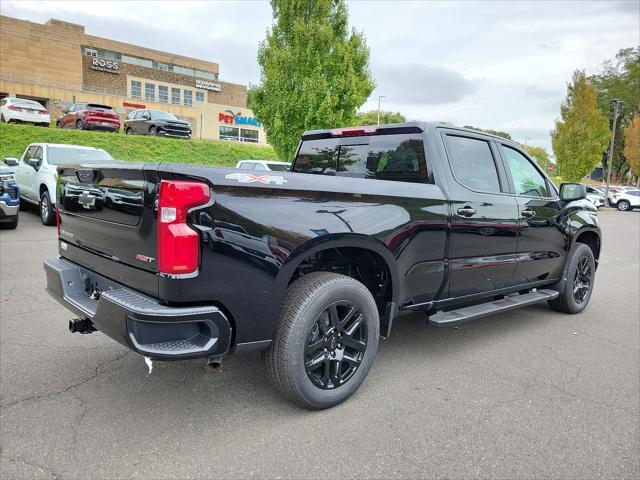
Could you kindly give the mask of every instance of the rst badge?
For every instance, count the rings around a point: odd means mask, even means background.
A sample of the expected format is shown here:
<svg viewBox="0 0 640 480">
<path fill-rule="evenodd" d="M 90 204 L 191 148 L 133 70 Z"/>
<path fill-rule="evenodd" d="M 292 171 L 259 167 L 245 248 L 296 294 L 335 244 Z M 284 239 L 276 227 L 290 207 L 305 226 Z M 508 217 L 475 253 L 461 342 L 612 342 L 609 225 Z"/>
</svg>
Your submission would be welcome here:
<svg viewBox="0 0 640 480">
<path fill-rule="evenodd" d="M 282 176 L 272 175 L 255 175 L 247 173 L 234 173 L 232 174 L 228 174 L 224 177 L 227 179 L 231 179 L 236 180 L 240 183 L 259 183 L 267 185 L 273 183 L 277 185 L 281 185 L 288 182 Z"/>
</svg>

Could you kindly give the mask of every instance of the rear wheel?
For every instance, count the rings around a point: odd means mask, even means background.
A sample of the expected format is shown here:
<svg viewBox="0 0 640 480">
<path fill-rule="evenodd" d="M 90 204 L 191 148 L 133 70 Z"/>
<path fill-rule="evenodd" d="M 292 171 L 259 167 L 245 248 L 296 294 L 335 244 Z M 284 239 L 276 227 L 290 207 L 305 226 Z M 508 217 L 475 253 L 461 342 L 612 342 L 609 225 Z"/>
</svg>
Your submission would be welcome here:
<svg viewBox="0 0 640 480">
<path fill-rule="evenodd" d="M 619 200 L 617 204 L 617 206 L 618 210 L 623 211 L 631 210 L 630 209 L 630 202 L 626 200 Z"/>
<path fill-rule="evenodd" d="M 585 244 L 576 244 L 572 250 L 566 275 L 566 280 L 559 296 L 555 299 L 548 302 L 553 309 L 566 313 L 579 313 L 585 309 L 590 299 L 594 287 L 595 271 L 595 261 L 592 250 Z"/>
<path fill-rule="evenodd" d="M 379 331 L 379 318 L 376 304 L 371 294 L 363 284 L 347 276 L 324 272 L 316 272 L 305 275 L 293 283 L 287 290 L 281 311 L 275 339 L 265 354 L 265 361 L 268 374 L 274 386 L 296 405 L 314 410 L 332 407 L 344 401 L 358 389 L 370 370 L 378 347 Z"/>
<path fill-rule="evenodd" d="M 125 133 L 128 135 L 133 135 L 133 130 L 130 128 L 126 128 Z"/>
<path fill-rule="evenodd" d="M 76 125 L 76 129 L 81 130 L 84 128 L 82 121 L 83 120 L 77 120 Z"/>
<path fill-rule="evenodd" d="M 52 206 L 49 194 L 46 189 L 42 194 L 40 200 L 40 209 L 39 207 L 41 222 L 42 220 L 43 225 L 49 226 L 55 224 L 55 213 Z"/>
<path fill-rule="evenodd" d="M 6 123 L 6 120 L 3 114 L 0 114 L 0 122 L 2 123 Z"/>
<path fill-rule="evenodd" d="M 56 124 L 56 128 L 62 128 L 62 125 L 60 121 L 57 121 Z"/>
</svg>

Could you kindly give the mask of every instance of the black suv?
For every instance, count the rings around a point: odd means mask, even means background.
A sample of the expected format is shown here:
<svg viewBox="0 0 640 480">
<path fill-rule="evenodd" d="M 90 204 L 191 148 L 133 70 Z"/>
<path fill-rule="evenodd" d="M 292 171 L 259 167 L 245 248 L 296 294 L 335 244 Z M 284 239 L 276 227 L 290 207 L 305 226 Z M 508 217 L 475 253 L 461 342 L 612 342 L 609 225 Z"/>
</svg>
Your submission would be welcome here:
<svg viewBox="0 0 640 480">
<path fill-rule="evenodd" d="M 190 139 L 192 131 L 188 122 L 178 119 L 174 114 L 167 112 L 143 109 L 144 110 L 135 110 L 129 113 L 124 123 L 124 132 L 129 135 L 137 134 L 142 135 L 165 136 L 185 138 Z"/>
</svg>

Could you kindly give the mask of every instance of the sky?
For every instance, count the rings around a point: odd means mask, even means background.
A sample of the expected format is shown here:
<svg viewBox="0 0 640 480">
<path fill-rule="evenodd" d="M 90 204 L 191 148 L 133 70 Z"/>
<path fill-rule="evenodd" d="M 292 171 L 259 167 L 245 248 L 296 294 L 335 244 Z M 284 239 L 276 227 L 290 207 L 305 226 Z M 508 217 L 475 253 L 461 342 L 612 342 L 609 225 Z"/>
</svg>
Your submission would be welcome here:
<svg viewBox="0 0 640 480">
<path fill-rule="evenodd" d="M 351 26 L 365 34 L 370 51 L 370 70 L 377 87 L 360 110 L 376 110 L 380 95 L 383 110 L 400 111 L 410 120 L 445 121 L 457 125 L 471 125 L 510 132 L 515 140 L 551 150 L 550 136 L 572 74 L 577 68 L 592 74 L 598 72 L 604 60 L 614 58 L 618 49 L 640 45 L 640 0 L 618 1 L 445 1 L 348 1 Z M 256 59 L 258 45 L 272 24 L 271 7 L 267 1 L 113 1 L 1 1 L 1 14 L 41 23 L 54 18 L 84 25 L 89 34 L 220 63 L 220 80 L 248 85 L 260 82 L 260 71 Z"/>
</svg>

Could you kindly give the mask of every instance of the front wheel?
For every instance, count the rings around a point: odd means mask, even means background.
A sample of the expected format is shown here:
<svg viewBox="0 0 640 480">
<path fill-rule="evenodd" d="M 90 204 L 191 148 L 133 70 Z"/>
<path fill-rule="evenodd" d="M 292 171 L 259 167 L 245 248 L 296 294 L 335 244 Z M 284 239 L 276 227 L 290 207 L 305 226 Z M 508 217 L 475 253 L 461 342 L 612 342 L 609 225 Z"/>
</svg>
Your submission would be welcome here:
<svg viewBox="0 0 640 480">
<path fill-rule="evenodd" d="M 49 194 L 46 189 L 42 194 L 40 200 L 40 215 L 43 225 L 50 226 L 55 224 L 55 213 L 52 206 Z"/>
<path fill-rule="evenodd" d="M 314 410 L 329 408 L 343 402 L 359 388 L 372 366 L 378 345 L 379 335 L 379 317 L 376 304 L 371 294 L 363 284 L 347 276 L 324 272 L 314 272 L 301 277 L 288 288 L 283 302 L 275 338 L 264 356 L 268 375 L 275 387 L 294 403 L 301 407 Z"/>
<path fill-rule="evenodd" d="M 630 210 L 630 202 L 626 200 L 619 200 L 617 204 L 617 207 L 619 211 L 626 211 Z"/>
<path fill-rule="evenodd" d="M 548 302 L 551 307 L 560 312 L 573 314 L 579 313 L 585 309 L 590 299 L 594 287 L 595 271 L 595 261 L 593 253 L 590 247 L 585 244 L 576 244 L 572 250 L 570 257 L 564 285 L 559 292 L 560 294 L 557 298 Z"/>
<path fill-rule="evenodd" d="M 151 127 L 149 131 L 149 135 L 153 136 L 157 136 L 158 135 L 156 127 Z"/>
</svg>

